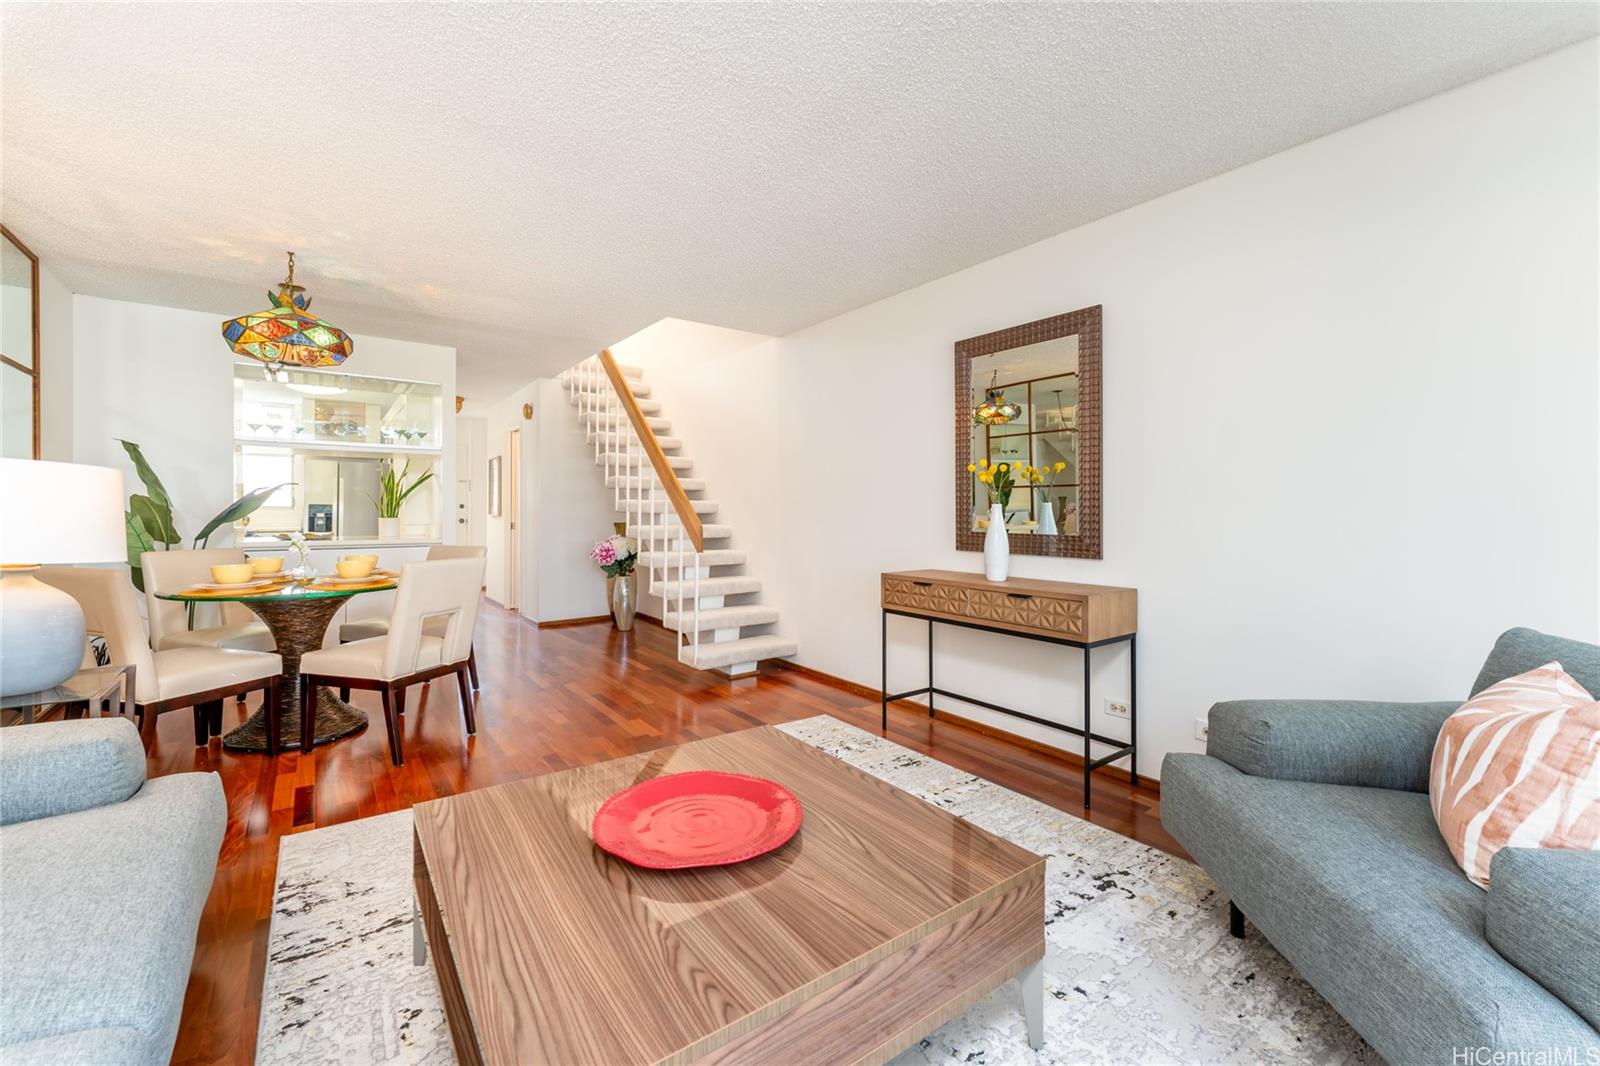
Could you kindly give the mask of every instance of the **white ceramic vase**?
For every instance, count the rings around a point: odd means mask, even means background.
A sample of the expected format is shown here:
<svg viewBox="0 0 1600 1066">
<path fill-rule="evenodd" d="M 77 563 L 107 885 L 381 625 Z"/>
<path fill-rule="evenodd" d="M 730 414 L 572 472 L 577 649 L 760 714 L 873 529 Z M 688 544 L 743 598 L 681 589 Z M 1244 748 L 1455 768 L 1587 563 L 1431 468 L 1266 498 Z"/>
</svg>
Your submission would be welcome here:
<svg viewBox="0 0 1600 1066">
<path fill-rule="evenodd" d="M 1045 494 L 1041 494 L 1039 522 L 1037 532 L 1042 535 L 1056 535 L 1058 531 L 1054 511 L 1053 501 Z"/>
<path fill-rule="evenodd" d="M 79 603 L 66 592 L 38 580 L 34 575 L 35 567 L 17 567 L 0 576 L 0 696 L 30 693 L 53 687 L 74 675 L 83 659 L 85 644 L 85 618 Z"/>
<path fill-rule="evenodd" d="M 1003 507 L 998 503 L 992 503 L 989 511 L 988 524 L 984 542 L 985 575 L 988 581 L 1001 582 L 1007 580 L 1009 565 L 1009 542 Z"/>
<path fill-rule="evenodd" d="M 378 532 L 380 539 L 398 539 L 401 534 L 401 521 L 398 517 L 390 518 L 380 517 L 378 521 Z"/>
</svg>

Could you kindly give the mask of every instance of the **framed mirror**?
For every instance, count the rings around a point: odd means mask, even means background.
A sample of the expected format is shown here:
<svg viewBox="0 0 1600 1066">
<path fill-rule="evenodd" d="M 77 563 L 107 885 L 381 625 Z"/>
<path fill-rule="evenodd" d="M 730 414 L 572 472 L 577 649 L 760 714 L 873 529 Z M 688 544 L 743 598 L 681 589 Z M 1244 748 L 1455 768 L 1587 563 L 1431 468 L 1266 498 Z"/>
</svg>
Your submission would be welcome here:
<svg viewBox="0 0 1600 1066">
<path fill-rule="evenodd" d="M 4 226 L 0 225 L 0 342 L 0 455 L 9 458 L 40 458 L 39 323 L 39 281 L 37 257 Z"/>
<path fill-rule="evenodd" d="M 1001 505 L 1012 554 L 1101 559 L 1101 306 L 1096 306 L 959 341 L 955 346 L 956 540 L 958 550 L 981 551 L 995 501 Z M 1016 477 L 1004 500 L 991 501 L 991 487 L 979 475 L 1003 464 Z"/>
</svg>

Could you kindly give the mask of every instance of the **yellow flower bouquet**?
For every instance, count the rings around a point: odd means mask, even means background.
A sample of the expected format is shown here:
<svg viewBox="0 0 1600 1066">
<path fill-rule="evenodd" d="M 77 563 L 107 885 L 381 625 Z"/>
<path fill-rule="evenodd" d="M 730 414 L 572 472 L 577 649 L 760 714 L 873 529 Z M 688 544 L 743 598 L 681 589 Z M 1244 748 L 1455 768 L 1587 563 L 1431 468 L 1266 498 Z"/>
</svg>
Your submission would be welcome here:
<svg viewBox="0 0 1600 1066">
<path fill-rule="evenodd" d="M 976 474 L 978 481 L 987 487 L 990 503 L 1004 506 L 1008 505 L 1012 489 L 1019 479 L 1021 472 L 1027 468 L 1021 464 L 1000 463 L 992 466 L 987 459 L 980 459 L 974 464 L 968 464 L 967 472 Z"/>
</svg>

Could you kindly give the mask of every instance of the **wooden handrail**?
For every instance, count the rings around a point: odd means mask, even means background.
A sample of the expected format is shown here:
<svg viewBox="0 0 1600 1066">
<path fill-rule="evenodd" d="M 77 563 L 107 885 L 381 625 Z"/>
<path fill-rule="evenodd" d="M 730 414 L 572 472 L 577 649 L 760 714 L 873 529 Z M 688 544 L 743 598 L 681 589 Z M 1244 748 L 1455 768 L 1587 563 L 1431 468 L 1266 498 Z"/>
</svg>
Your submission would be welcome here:
<svg viewBox="0 0 1600 1066">
<path fill-rule="evenodd" d="M 597 356 L 616 394 L 671 502 L 696 552 L 703 551 L 703 527 L 700 519 L 631 391 L 627 381 L 609 349 L 603 349 Z M 660 546 L 652 545 L 653 552 L 663 550 Z"/>
</svg>

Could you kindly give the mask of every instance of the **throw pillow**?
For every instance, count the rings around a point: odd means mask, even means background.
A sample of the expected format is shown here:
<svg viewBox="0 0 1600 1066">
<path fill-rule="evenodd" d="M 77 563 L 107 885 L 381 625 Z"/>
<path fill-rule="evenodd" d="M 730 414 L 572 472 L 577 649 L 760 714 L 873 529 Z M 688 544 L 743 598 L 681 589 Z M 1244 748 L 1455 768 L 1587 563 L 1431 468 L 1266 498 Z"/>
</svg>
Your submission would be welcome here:
<svg viewBox="0 0 1600 1066">
<path fill-rule="evenodd" d="M 1486 688 L 1444 721 L 1432 757 L 1429 788 L 1434 818 L 1456 861 L 1472 881 L 1487 889 L 1493 853 L 1507 846 L 1600 850 L 1600 704 L 1555 661 Z"/>
</svg>

